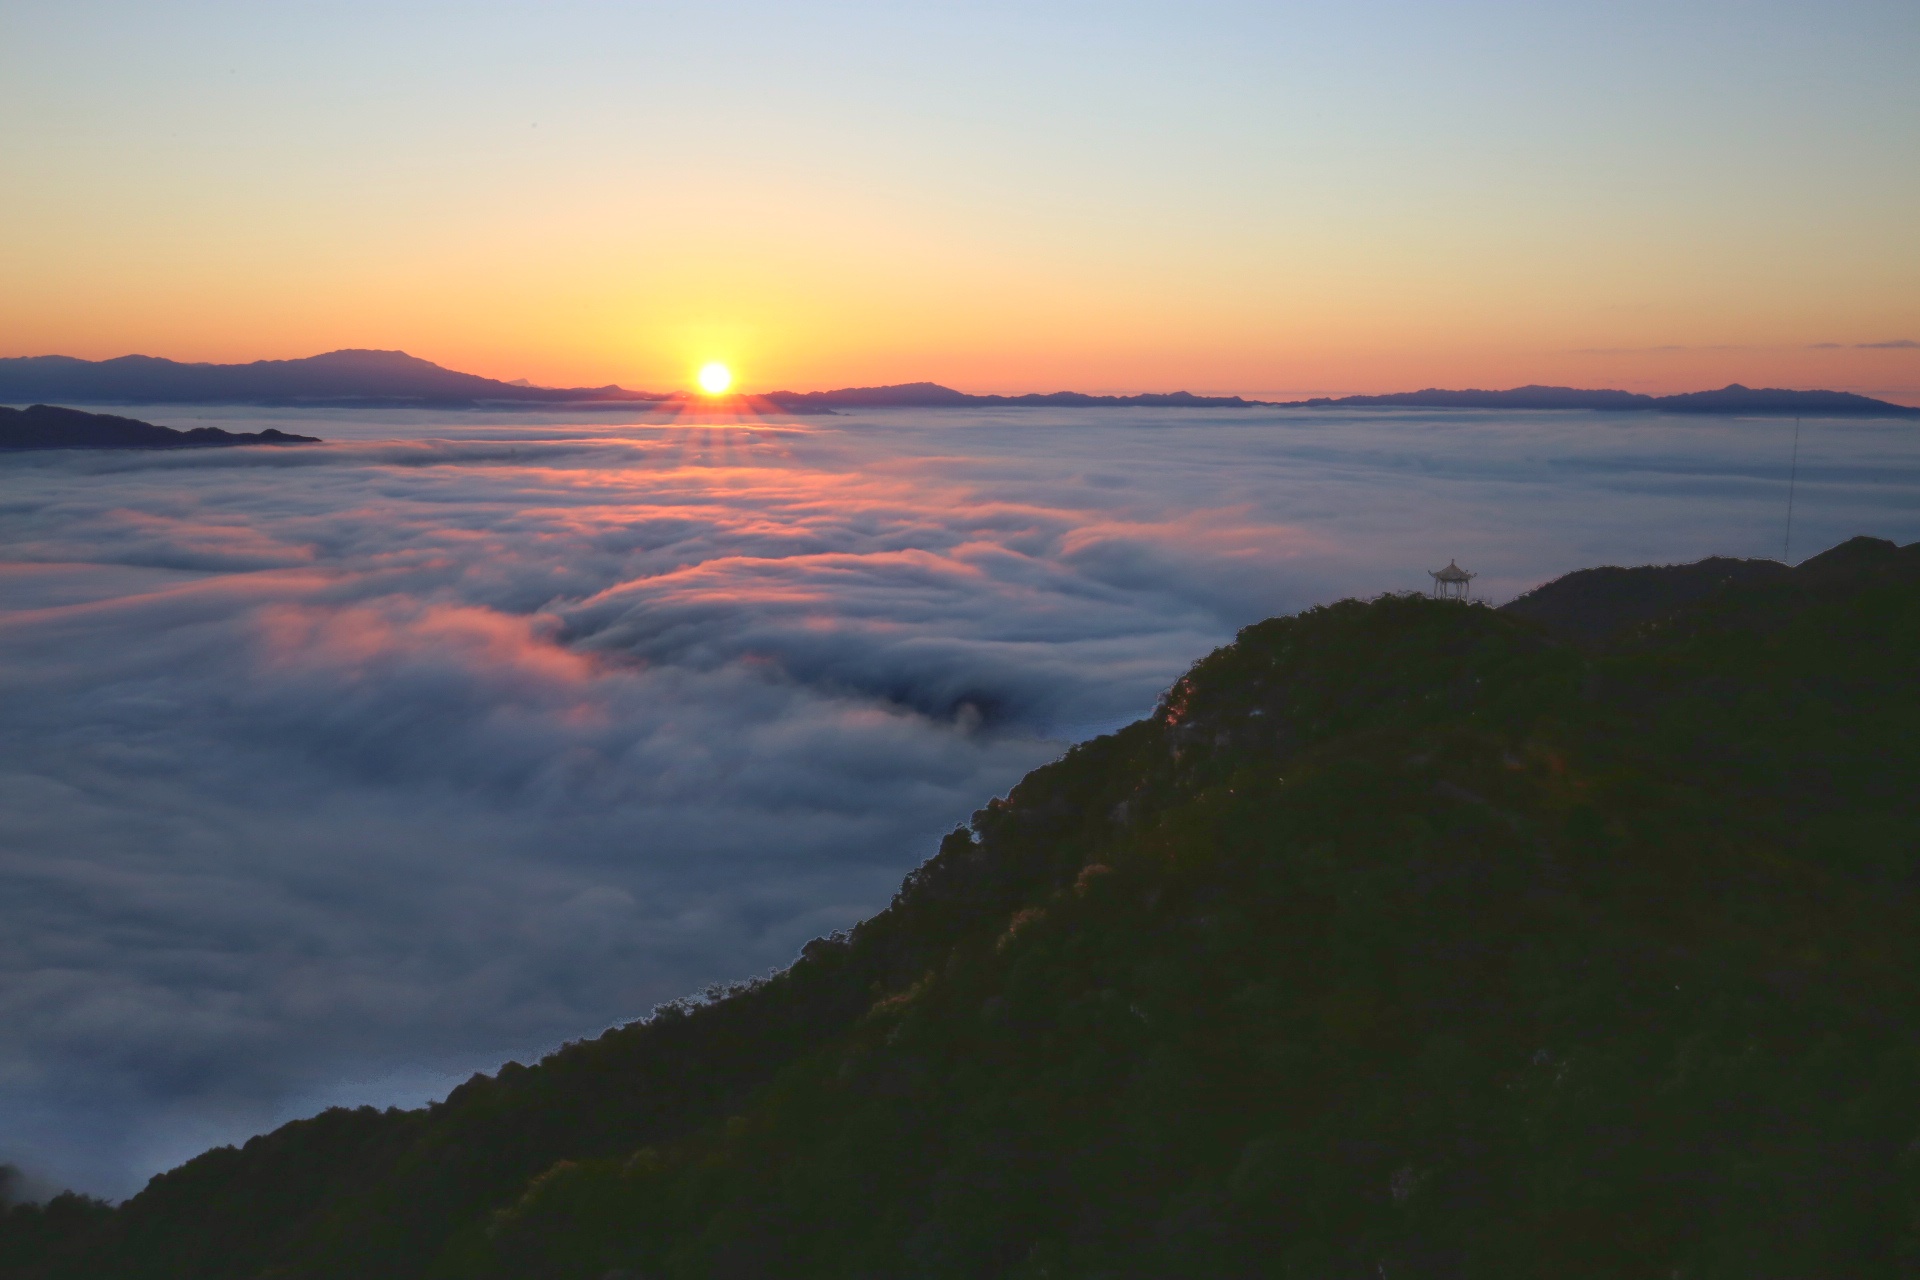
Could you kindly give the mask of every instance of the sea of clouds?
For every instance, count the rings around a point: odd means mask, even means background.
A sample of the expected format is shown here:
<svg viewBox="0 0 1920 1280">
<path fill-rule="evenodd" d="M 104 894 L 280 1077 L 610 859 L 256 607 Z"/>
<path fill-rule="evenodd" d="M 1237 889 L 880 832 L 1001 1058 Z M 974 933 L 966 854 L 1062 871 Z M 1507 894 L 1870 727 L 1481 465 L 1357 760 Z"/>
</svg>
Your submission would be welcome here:
<svg viewBox="0 0 1920 1280">
<path fill-rule="evenodd" d="M 161 1167 L 332 1103 L 419 1103 L 471 1073 L 644 1014 L 657 1002 L 786 963 L 806 940 L 871 914 L 951 826 L 1068 744 L 1141 715 L 1181 669 L 1250 621 L 1346 595 L 1425 588 L 1427 571 L 1457 557 L 1495 602 L 1583 565 L 1782 554 L 1792 423 L 1575 414 L 1048 411 L 884 413 L 766 422 L 480 414 L 345 414 L 152 408 L 131 413 L 174 426 L 279 427 L 328 439 L 309 449 L 0 455 L 0 1155 L 46 1183 L 124 1196 Z M 1856 533 L 1920 539 L 1920 431 L 1907 424 L 1806 422 L 1799 447 L 1794 559 Z"/>
</svg>

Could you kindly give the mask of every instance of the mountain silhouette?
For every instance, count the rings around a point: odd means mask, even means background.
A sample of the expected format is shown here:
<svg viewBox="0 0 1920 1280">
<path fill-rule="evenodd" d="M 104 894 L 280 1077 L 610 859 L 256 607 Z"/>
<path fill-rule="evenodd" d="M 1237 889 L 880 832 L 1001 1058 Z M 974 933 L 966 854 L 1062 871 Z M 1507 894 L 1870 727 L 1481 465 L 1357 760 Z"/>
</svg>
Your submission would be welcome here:
<svg viewBox="0 0 1920 1280">
<path fill-rule="evenodd" d="M 927 381 L 904 384 L 813 392 L 775 391 L 756 398 L 791 412 L 825 412 L 870 408 L 1128 407 L 1228 409 L 1256 408 L 1423 408 L 1501 410 L 1588 410 L 1695 414 L 1920 417 L 1920 410 L 1851 393 L 1830 391 L 1756 390 L 1734 384 L 1720 390 L 1659 396 L 1605 389 L 1596 390 L 1531 385 L 1507 390 L 1426 390 L 1411 392 L 1285 401 L 1250 400 L 1239 396 L 1202 396 L 1183 392 L 1124 395 L 1093 395 L 1068 391 L 1014 395 L 973 395 Z"/>
<path fill-rule="evenodd" d="M 1096 395 L 1066 391 L 1009 395 L 964 393 L 929 381 L 905 384 L 814 392 L 776 391 L 757 397 L 783 409 L 797 412 L 867 408 L 1022 407 L 1123 407 L 1246 408 L 1262 403 L 1237 397 L 1199 396 L 1184 392 L 1119 395 Z"/>
<path fill-rule="evenodd" d="M 1920 409 L 1849 393 L 1823 390 L 1750 389 L 1735 383 L 1719 390 L 1656 396 L 1613 390 L 1593 390 L 1533 385 L 1501 391 L 1429 389 L 1413 392 L 1311 399 L 1284 403 L 1284 407 L 1382 407 L 1545 410 L 1572 409 L 1730 415 L 1920 417 Z"/>
<path fill-rule="evenodd" d="M 804 392 L 784 390 L 717 400 L 684 393 L 651 393 L 618 387 L 552 388 L 461 373 L 399 351 L 346 349 L 300 359 L 231 364 L 183 363 L 139 354 L 98 361 L 59 356 L 0 358 L 0 403 L 53 402 L 149 404 L 177 403 L 391 407 L 570 406 L 704 408 L 741 411 L 770 408 L 798 415 L 880 408 L 1088 408 L 1121 407 L 1218 409 L 1384 407 L 1514 410 L 1583 409 L 1697 414 L 1920 417 L 1920 410 L 1842 391 L 1753 389 L 1734 384 L 1719 390 L 1658 397 L 1622 391 L 1530 386 L 1500 391 L 1443 389 L 1280 402 L 1176 392 L 1109 396 L 1067 391 L 1010 395 L 966 393 L 931 382 Z"/>
<path fill-rule="evenodd" d="M 95 403 L 303 404 L 396 407 L 460 407 L 481 404 L 653 403 L 665 398 L 612 386 L 564 389 L 527 386 L 453 371 L 402 352 L 350 349 L 304 358 L 228 365 L 180 362 L 137 354 L 97 362 L 62 356 L 0 358 L 0 401 L 61 400 Z"/>
</svg>

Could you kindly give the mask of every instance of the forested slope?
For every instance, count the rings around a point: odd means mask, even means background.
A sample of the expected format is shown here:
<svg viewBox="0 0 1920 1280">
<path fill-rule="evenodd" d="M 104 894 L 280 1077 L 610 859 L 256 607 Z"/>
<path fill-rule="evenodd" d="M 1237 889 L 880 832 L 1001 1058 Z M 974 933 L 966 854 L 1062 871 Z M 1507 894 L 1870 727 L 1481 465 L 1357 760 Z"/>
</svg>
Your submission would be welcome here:
<svg viewBox="0 0 1920 1280">
<path fill-rule="evenodd" d="M 236 1277 L 975 1276 L 1780 1276 L 1905 1274 L 1920 1264 L 1920 550 L 1859 539 L 1797 568 L 1601 571 L 1564 580 L 1502 611 L 1401 597 L 1341 604 L 1259 624 L 1191 669 L 1152 717 L 1043 767 L 949 838 L 884 912 L 770 980 L 469 1083 L 440 1105 L 416 1112 L 335 1111 L 189 1162 L 113 1212 L 13 1210 L 0 1233 L 0 1263 L 14 1276 Z"/>
</svg>

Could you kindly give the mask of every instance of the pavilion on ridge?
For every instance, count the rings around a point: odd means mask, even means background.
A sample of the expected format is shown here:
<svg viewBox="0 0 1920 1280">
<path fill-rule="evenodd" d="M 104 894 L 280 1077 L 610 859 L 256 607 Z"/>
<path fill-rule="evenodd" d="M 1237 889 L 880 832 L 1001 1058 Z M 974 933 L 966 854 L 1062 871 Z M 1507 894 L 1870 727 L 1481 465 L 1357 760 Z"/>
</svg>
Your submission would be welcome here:
<svg viewBox="0 0 1920 1280">
<path fill-rule="evenodd" d="M 1429 572 L 1434 581 L 1433 594 L 1435 598 L 1465 601 L 1468 597 L 1469 583 L 1477 574 L 1461 569 L 1454 560 L 1450 559 L 1448 566 L 1442 570 Z"/>
</svg>

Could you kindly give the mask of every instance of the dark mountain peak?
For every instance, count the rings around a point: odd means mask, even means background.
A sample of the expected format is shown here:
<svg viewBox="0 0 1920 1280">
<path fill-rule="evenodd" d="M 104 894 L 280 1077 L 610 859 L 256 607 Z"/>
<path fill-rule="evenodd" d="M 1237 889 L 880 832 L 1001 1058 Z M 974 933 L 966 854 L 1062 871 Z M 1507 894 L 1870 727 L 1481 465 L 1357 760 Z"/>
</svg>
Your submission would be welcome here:
<svg viewBox="0 0 1920 1280">
<path fill-rule="evenodd" d="M 1754 587 L 1773 584 L 1789 599 L 1852 588 L 1874 581 L 1920 585 L 1920 542 L 1903 548 L 1884 539 L 1859 535 L 1793 567 L 1770 559 L 1710 558 L 1689 564 L 1631 567 L 1610 566 L 1576 571 L 1530 591 L 1501 607 L 1500 611 L 1535 620 L 1562 634 L 1589 644 L 1615 640 L 1689 610 L 1710 610 Z"/>
<path fill-rule="evenodd" d="M 210 362 L 202 361 L 185 362 L 138 353 L 95 361 L 65 356 L 26 357 L 21 359 L 39 362 L 54 362 L 73 367 L 109 367 L 117 369 L 145 369 L 178 368 L 204 369 L 219 367 Z"/>
<path fill-rule="evenodd" d="M 1641 394 L 1615 390 L 1588 390 L 1535 384 L 1504 390 L 1429 388 L 1414 392 L 1312 399 L 1293 403 L 1290 407 L 1388 407 L 1484 409 L 1644 409 L 1651 406 L 1652 398 Z"/>
<path fill-rule="evenodd" d="M 1728 587 L 1768 581 L 1788 574 L 1788 567 L 1774 560 L 1713 557 L 1689 564 L 1633 567 L 1606 566 L 1576 571 L 1534 589 L 1501 607 L 1502 611 L 1538 621 L 1563 634 L 1588 642 L 1597 642 L 1698 601 Z"/>
<path fill-rule="evenodd" d="M 1258 403 L 1238 397 L 1199 396 L 1185 391 L 1128 395 L 1098 395 L 1068 391 L 1012 395 L 964 393 L 930 381 L 876 387 L 846 388 L 831 391 L 800 393 L 785 391 L 772 392 L 758 398 L 788 411 L 812 411 L 859 408 L 1030 407 L 1154 407 L 1243 408 Z"/>
<path fill-rule="evenodd" d="M 1864 536 L 1857 536 L 1800 563 L 1795 569 L 1795 573 L 1811 579 L 1816 578 L 1910 572 L 1920 568 L 1920 542 L 1902 547 L 1889 540 Z"/>
<path fill-rule="evenodd" d="M 830 392 L 826 394 L 858 394 L 864 392 L 907 392 L 931 394 L 946 396 L 960 396 L 965 394 L 929 380 L 874 388 L 856 389 L 840 392 Z"/>
<path fill-rule="evenodd" d="M 815 392 L 776 391 L 757 398 L 781 408 L 791 410 L 894 407 L 954 407 L 973 403 L 977 398 L 930 381 L 869 387 L 854 387 Z"/>
<path fill-rule="evenodd" d="M 1733 383 L 1719 390 L 1676 394 L 1657 398 L 1654 404 L 1660 411 L 1678 413 L 1716 413 L 1779 416 L 1794 415 L 1817 416 L 1878 416 L 1911 417 L 1920 416 L 1920 409 L 1896 404 L 1848 392 L 1775 388 L 1756 389 Z"/>
<path fill-rule="evenodd" d="M 255 364 L 306 364 L 358 368 L 399 368 L 444 370 L 435 363 L 399 350 L 343 348 L 309 357 L 275 361 L 259 361 Z"/>
</svg>

